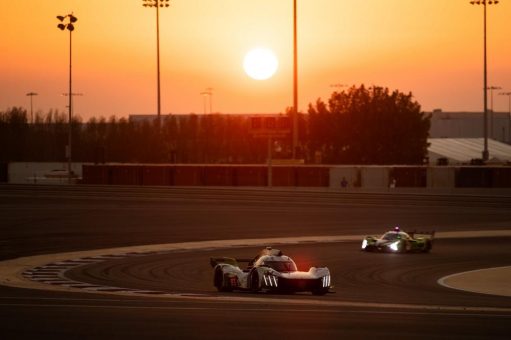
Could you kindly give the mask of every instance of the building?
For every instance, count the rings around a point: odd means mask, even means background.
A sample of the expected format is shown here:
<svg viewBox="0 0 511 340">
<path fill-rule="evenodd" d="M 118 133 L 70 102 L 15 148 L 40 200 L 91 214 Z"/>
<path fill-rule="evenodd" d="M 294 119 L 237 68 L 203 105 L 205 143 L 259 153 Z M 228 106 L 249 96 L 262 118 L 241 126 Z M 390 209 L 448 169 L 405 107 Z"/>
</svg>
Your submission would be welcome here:
<svg viewBox="0 0 511 340">
<path fill-rule="evenodd" d="M 484 121 L 482 112 L 447 112 L 437 109 L 432 112 L 430 134 L 430 138 L 484 138 Z M 488 111 L 488 138 L 505 143 L 511 144 L 511 116 L 509 113 Z"/>
<path fill-rule="evenodd" d="M 429 163 L 433 165 L 438 164 L 470 164 L 482 157 L 482 151 L 484 147 L 484 138 L 431 138 L 427 140 L 429 144 L 428 153 Z M 490 139 L 488 141 L 489 158 L 488 162 L 494 164 L 511 164 L 511 145 Z"/>
</svg>

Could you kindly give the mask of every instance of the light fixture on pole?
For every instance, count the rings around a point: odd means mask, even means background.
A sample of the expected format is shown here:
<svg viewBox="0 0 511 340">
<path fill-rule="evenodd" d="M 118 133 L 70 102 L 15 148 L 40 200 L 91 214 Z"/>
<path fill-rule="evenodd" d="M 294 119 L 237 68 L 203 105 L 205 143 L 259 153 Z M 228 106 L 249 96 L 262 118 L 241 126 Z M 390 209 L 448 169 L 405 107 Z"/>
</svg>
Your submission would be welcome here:
<svg viewBox="0 0 511 340">
<path fill-rule="evenodd" d="M 30 110 L 31 115 L 30 117 L 30 121 L 33 125 L 34 121 L 33 112 L 33 96 L 37 96 L 38 94 L 34 92 L 30 92 L 26 94 L 26 96 L 30 96 L 30 104 L 31 112 Z"/>
<path fill-rule="evenodd" d="M 511 144 L 511 92 L 501 92 L 503 93 L 499 93 L 499 95 L 506 96 L 508 96 L 509 103 L 508 110 L 508 144 Z"/>
<path fill-rule="evenodd" d="M 497 5 L 500 1 L 488 0 L 478 0 L 476 1 L 470 1 L 470 4 L 475 5 L 483 5 L 483 16 L 484 20 L 483 24 L 484 30 L 483 29 L 484 43 L 484 49 L 483 82 L 484 83 L 483 87 L 484 115 L 484 148 L 482 153 L 482 157 L 483 161 L 487 161 L 489 159 L 488 142 L 488 119 L 487 96 L 487 40 L 486 9 L 487 5 Z"/>
<path fill-rule="evenodd" d="M 57 16 L 57 19 L 61 22 L 56 26 L 62 31 L 67 29 L 69 32 L 69 90 L 68 123 L 68 147 L 66 151 L 68 162 L 68 183 L 71 184 L 72 182 L 72 94 L 72 33 L 75 29 L 74 24 L 78 19 L 72 13 L 64 16 Z"/>
<path fill-rule="evenodd" d="M 143 7 L 156 8 L 156 28 L 157 50 L 157 124 L 159 129 L 161 125 L 161 98 L 160 75 L 160 59 L 159 26 L 159 11 L 160 7 L 165 8 L 169 7 L 169 0 L 143 0 Z"/>
<path fill-rule="evenodd" d="M 204 114 L 208 113 L 207 112 L 207 102 L 209 98 L 209 112 L 211 115 L 212 111 L 212 102 L 213 88 L 209 87 L 204 91 L 200 93 L 203 97 Z"/>
</svg>

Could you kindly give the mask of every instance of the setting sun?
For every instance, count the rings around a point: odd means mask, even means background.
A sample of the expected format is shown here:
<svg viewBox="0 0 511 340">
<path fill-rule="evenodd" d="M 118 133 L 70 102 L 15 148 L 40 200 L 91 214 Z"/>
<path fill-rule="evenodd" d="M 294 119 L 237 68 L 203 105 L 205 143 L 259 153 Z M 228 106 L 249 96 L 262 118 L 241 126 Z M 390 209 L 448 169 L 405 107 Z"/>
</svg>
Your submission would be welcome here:
<svg viewBox="0 0 511 340">
<path fill-rule="evenodd" d="M 274 53 L 270 50 L 265 48 L 256 48 L 249 51 L 246 55 L 244 59 L 243 66 L 246 73 L 252 78 L 258 80 L 264 80 L 268 79 L 274 75 L 278 68 L 278 62 L 277 58 Z"/>
</svg>

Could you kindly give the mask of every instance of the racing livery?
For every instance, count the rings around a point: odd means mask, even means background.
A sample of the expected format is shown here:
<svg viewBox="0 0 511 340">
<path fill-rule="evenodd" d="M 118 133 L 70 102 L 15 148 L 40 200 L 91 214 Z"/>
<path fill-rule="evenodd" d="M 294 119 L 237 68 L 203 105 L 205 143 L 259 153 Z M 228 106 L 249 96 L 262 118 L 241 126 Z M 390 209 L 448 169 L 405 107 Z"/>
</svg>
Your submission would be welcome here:
<svg viewBox="0 0 511 340">
<path fill-rule="evenodd" d="M 432 244 L 435 232 L 403 232 L 397 226 L 394 230 L 386 232 L 381 236 L 366 236 L 362 242 L 361 250 L 366 251 L 389 252 L 395 253 L 416 252 L 422 252 L 426 253 L 430 251 L 432 247 Z"/>
<path fill-rule="evenodd" d="M 210 263 L 214 270 L 214 276 L 213 283 L 218 291 L 225 292 L 236 290 L 257 292 L 261 291 L 266 292 L 284 292 L 288 293 L 309 291 L 316 295 L 322 295 L 327 294 L 331 286 L 331 276 L 328 268 L 324 267 L 311 267 L 308 272 L 298 271 L 296 264 L 291 258 L 285 255 L 280 250 L 266 247 L 253 259 L 245 259 L 222 257 L 210 259 Z M 244 262 L 248 264 L 246 268 L 242 269 L 239 264 Z"/>
</svg>

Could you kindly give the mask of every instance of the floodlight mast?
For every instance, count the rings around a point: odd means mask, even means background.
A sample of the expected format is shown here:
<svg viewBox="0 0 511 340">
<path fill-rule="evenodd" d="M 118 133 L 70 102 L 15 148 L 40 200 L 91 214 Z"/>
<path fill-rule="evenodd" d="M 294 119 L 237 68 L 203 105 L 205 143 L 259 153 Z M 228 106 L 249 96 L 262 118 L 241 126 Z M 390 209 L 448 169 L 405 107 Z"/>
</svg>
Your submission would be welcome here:
<svg viewBox="0 0 511 340">
<path fill-rule="evenodd" d="M 152 8 L 156 8 L 156 28 L 157 50 L 157 124 L 159 129 L 161 125 L 161 96 L 160 75 L 160 50 L 159 27 L 159 7 L 165 8 L 169 7 L 169 0 L 142 0 L 144 7 Z"/>
<path fill-rule="evenodd" d="M 297 41 L 297 0 L 293 0 L 293 101 L 292 124 L 292 158 L 296 159 L 297 155 L 298 139 L 298 79 Z"/>
<path fill-rule="evenodd" d="M 483 81 L 484 83 L 483 87 L 484 115 L 484 148 L 482 153 L 482 157 L 483 161 L 487 161 L 489 159 L 488 142 L 488 112 L 487 79 L 487 18 L 486 20 L 487 14 L 487 5 L 496 5 L 500 2 L 496 0 L 475 0 L 470 2 L 470 4 L 475 5 L 483 5 L 484 25 L 484 29 L 483 33 L 484 37 L 484 61 L 483 74 L 484 72 Z"/>
<path fill-rule="evenodd" d="M 69 87 L 68 120 L 68 147 L 66 151 L 66 154 L 68 162 L 68 183 L 72 185 L 72 92 L 72 33 L 75 29 L 74 24 L 78 19 L 72 13 L 64 16 L 59 15 L 57 18 L 60 22 L 57 26 L 62 31 L 66 29 L 69 31 Z"/>
</svg>

